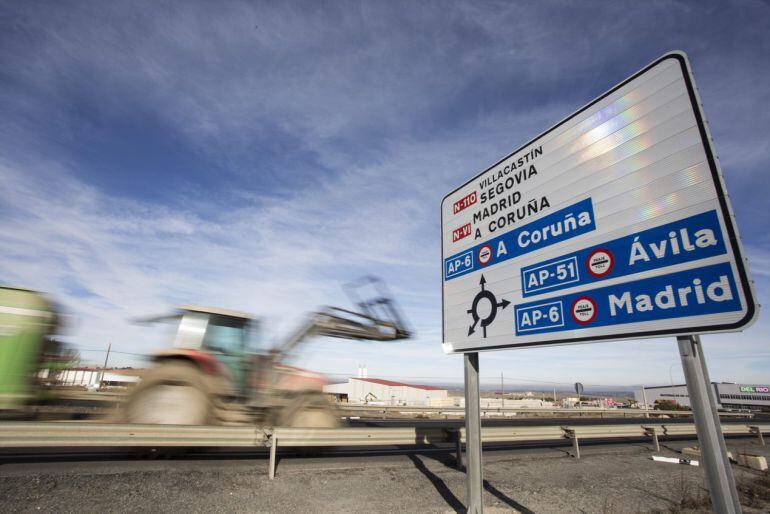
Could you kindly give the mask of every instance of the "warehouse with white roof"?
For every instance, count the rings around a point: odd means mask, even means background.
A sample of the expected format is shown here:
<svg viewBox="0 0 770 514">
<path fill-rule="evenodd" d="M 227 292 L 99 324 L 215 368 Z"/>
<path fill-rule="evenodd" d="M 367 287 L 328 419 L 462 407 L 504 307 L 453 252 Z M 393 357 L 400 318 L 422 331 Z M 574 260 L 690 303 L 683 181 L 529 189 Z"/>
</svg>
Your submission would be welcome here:
<svg viewBox="0 0 770 514">
<path fill-rule="evenodd" d="M 324 392 L 340 401 L 356 404 L 391 405 L 401 405 L 444 406 L 449 404 L 448 390 L 426 385 L 409 384 L 382 379 L 358 377 L 359 378 L 349 378 L 346 383 L 331 384 L 323 387 Z"/>
</svg>

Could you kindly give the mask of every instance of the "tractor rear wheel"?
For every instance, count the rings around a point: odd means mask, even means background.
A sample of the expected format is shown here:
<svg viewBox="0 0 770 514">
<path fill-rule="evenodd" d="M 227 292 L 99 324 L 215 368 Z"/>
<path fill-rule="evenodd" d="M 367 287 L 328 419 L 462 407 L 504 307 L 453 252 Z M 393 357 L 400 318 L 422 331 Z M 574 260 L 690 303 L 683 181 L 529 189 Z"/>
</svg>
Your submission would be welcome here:
<svg viewBox="0 0 770 514">
<path fill-rule="evenodd" d="M 129 423 L 198 425 L 205 425 L 211 421 L 213 410 L 213 402 L 203 374 L 194 364 L 182 361 L 167 361 L 159 364 L 149 371 L 131 393 L 125 405 L 125 416 Z"/>
</svg>

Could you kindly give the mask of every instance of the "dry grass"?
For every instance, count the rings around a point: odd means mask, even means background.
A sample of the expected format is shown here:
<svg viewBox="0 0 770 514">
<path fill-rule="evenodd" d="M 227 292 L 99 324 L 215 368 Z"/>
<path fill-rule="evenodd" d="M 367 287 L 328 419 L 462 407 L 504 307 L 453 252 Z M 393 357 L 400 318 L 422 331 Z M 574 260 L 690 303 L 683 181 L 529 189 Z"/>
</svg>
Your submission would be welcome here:
<svg viewBox="0 0 770 514">
<path fill-rule="evenodd" d="M 698 484 L 694 481 L 686 479 L 684 473 L 681 473 L 678 486 L 677 497 L 667 511 L 654 511 L 660 514 L 667 512 L 671 514 L 677 514 L 707 512 L 711 512 L 711 503 L 707 487 L 703 484 Z M 765 472 L 756 474 L 744 475 L 737 481 L 737 487 L 742 505 L 765 512 L 770 512 L 770 473 Z"/>
<path fill-rule="evenodd" d="M 658 514 L 668 513 L 675 514 L 711 512 L 711 502 L 708 491 L 704 484 L 695 482 L 695 480 L 687 479 L 683 470 L 680 474 L 677 493 L 677 497 L 667 511 L 659 510 L 652 511 Z"/>
<path fill-rule="evenodd" d="M 770 474 L 766 471 L 760 474 L 745 475 L 737 482 L 737 488 L 741 497 L 741 503 L 747 506 L 765 510 L 770 506 Z"/>
</svg>

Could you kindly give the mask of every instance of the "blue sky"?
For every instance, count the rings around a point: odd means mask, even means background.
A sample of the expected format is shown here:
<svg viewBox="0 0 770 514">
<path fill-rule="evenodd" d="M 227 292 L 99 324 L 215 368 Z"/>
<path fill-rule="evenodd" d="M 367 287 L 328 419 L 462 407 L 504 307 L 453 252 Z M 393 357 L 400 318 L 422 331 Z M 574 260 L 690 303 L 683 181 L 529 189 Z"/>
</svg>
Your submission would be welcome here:
<svg viewBox="0 0 770 514">
<path fill-rule="evenodd" d="M 320 340 L 305 345 L 296 363 L 336 375 L 354 374 L 359 363 L 367 363 L 370 375 L 419 381 L 462 379 L 462 358 L 441 353 L 439 206 L 444 194 L 664 53 L 677 48 L 689 53 L 762 304 L 770 284 L 770 239 L 767 214 L 770 117 L 770 7 L 764 2 L 742 2 L 736 6 L 707 2 L 452 2 L 4 2 L 0 27 L 0 281 L 47 291 L 70 315 L 65 338 L 86 350 L 112 347 L 126 353 L 145 353 L 168 344 L 168 328 L 137 327 L 130 318 L 165 312 L 180 303 L 203 303 L 251 311 L 264 318 L 268 344 L 290 331 L 304 312 L 323 304 L 346 304 L 339 285 L 366 272 L 385 277 L 419 335 L 414 340 L 392 344 Z M 508 380 L 613 385 L 681 381 L 675 341 L 658 339 L 485 353 L 481 355 L 482 377 L 493 383 L 502 371 Z M 712 380 L 770 383 L 767 315 L 763 311 L 757 323 L 745 333 L 704 336 Z M 115 364 L 129 364 L 133 356 L 115 353 Z"/>
</svg>

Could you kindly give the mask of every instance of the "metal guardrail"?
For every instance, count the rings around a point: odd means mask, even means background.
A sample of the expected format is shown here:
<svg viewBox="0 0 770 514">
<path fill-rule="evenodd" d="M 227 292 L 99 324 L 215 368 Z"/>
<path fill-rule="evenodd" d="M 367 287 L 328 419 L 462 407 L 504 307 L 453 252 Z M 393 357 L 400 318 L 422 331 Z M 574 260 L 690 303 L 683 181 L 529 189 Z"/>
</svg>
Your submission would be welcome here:
<svg viewBox="0 0 770 514">
<path fill-rule="evenodd" d="M 270 479 L 274 479 L 278 446 L 293 447 L 403 445 L 421 445 L 454 442 L 458 466 L 462 463 L 462 445 L 465 441 L 465 429 L 408 427 L 402 428 L 364 428 L 318 429 L 282 428 L 278 427 L 269 432 L 270 456 L 268 474 Z M 482 427 L 481 438 L 485 443 L 501 442 L 562 441 L 566 439 L 572 440 L 575 458 L 580 458 L 579 440 L 652 437 L 656 451 L 660 451 L 659 436 L 673 436 L 696 435 L 695 424 L 647 425 L 633 425 L 546 426 L 532 427 Z M 725 435 L 758 435 L 763 446 L 762 432 L 770 432 L 770 424 L 757 425 L 722 425 Z"/>
<path fill-rule="evenodd" d="M 260 428 L 252 427 L 157 425 L 135 425 L 71 422 L 0 422 L 0 448 L 61 447 L 107 447 L 111 446 L 140 447 L 213 447 L 217 446 L 230 447 L 244 447 L 265 446 L 269 436 Z"/>
<path fill-rule="evenodd" d="M 637 416 L 658 416 L 662 415 L 673 416 L 691 416 L 693 411 L 681 410 L 656 410 L 634 409 L 611 409 L 591 408 L 587 409 L 555 408 L 517 408 L 481 407 L 482 415 L 492 413 L 511 413 L 524 414 L 528 413 L 573 415 L 612 414 L 620 416 L 632 415 Z M 464 407 L 451 406 L 447 407 L 375 405 L 356 405 L 340 403 L 334 405 L 342 412 L 372 412 L 385 413 L 389 412 L 412 413 L 436 413 L 443 414 L 464 415 L 465 411 Z M 750 418 L 754 416 L 750 413 L 719 412 L 720 417 L 739 417 Z"/>
<path fill-rule="evenodd" d="M 239 426 L 127 425 L 80 422 L 0 422 L 0 448 L 69 447 L 234 447 L 270 448 L 269 473 L 271 480 L 275 474 L 277 447 L 415 446 L 454 443 L 458 464 L 462 461 L 462 446 L 466 436 L 464 428 L 416 427 L 299 428 Z M 696 436 L 695 424 L 654 424 L 499 427 L 482 427 L 481 438 L 484 443 L 501 443 L 572 440 L 575 458 L 580 458 L 579 440 L 639 438 L 650 437 L 659 451 L 658 437 L 663 436 Z M 725 435 L 758 437 L 759 444 L 764 445 L 763 433 L 770 433 L 770 424 L 726 424 L 721 426 Z"/>
<path fill-rule="evenodd" d="M 482 427 L 481 434 L 482 441 L 490 443 L 558 440 L 564 439 L 564 434 L 560 426 L 542 426 L 540 427 Z M 466 442 L 466 432 L 464 427 L 459 430 L 460 442 Z"/>
<path fill-rule="evenodd" d="M 446 428 L 392 427 L 334 428 L 327 429 L 319 428 L 287 428 L 277 427 L 267 432 L 272 440 L 280 439 L 282 445 L 287 446 L 315 447 L 332 446 L 361 446 L 384 445 L 428 445 L 437 443 L 453 441 L 448 434 L 453 434 L 457 430 Z"/>
</svg>

